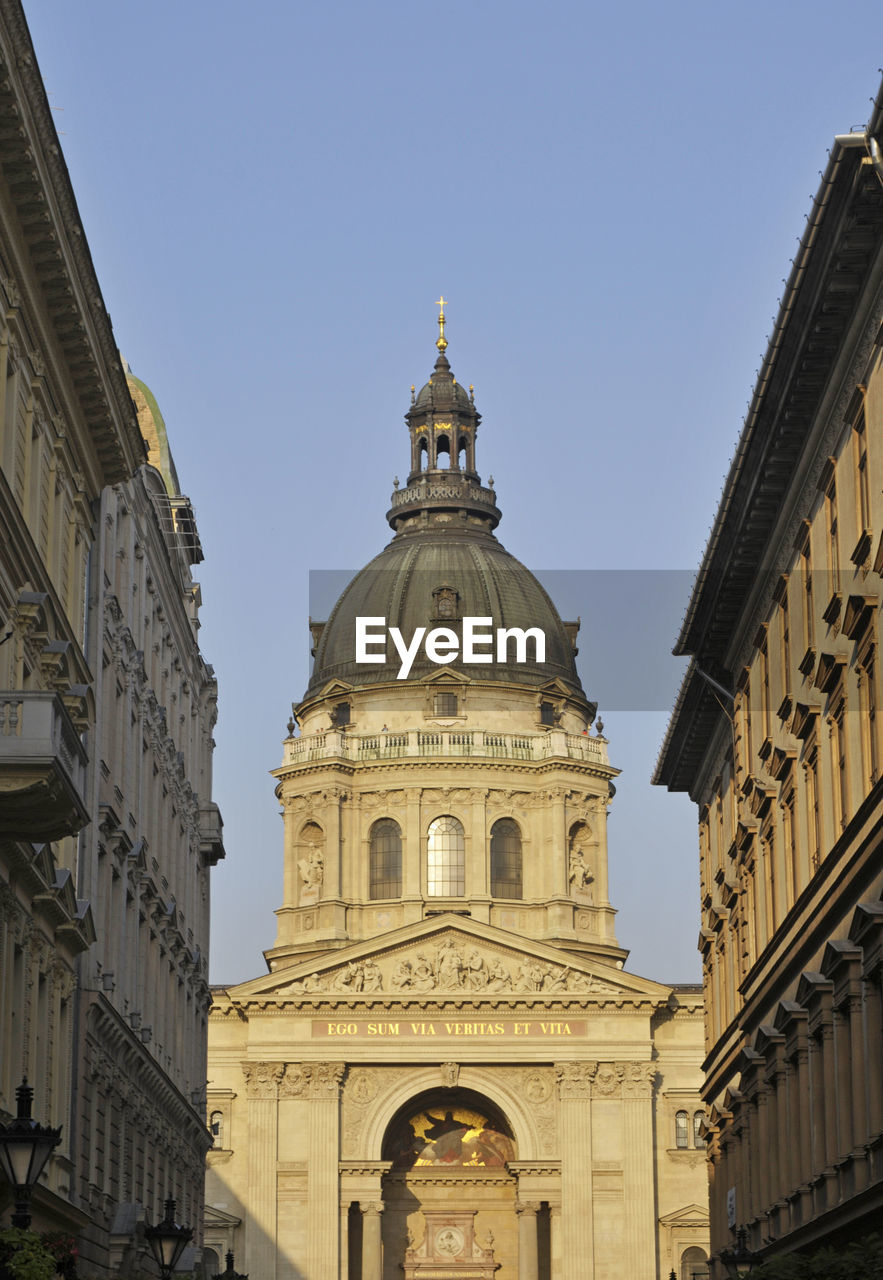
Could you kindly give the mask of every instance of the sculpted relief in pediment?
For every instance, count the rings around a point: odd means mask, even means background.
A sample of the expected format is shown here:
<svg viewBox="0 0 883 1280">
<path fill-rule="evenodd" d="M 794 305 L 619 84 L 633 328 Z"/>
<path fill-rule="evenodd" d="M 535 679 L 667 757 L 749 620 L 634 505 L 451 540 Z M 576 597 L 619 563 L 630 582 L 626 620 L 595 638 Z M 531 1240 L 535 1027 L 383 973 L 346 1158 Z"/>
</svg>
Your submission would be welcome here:
<svg viewBox="0 0 883 1280">
<path fill-rule="evenodd" d="M 534 957 L 490 951 L 475 943 L 448 935 L 436 946 L 425 945 L 407 951 L 355 960 L 332 970 L 308 975 L 278 988 L 277 994 L 308 994 L 331 993 L 368 994 L 378 992 L 407 995 L 437 993 L 558 993 L 612 995 L 619 994 L 615 988 L 580 970 Z"/>
</svg>

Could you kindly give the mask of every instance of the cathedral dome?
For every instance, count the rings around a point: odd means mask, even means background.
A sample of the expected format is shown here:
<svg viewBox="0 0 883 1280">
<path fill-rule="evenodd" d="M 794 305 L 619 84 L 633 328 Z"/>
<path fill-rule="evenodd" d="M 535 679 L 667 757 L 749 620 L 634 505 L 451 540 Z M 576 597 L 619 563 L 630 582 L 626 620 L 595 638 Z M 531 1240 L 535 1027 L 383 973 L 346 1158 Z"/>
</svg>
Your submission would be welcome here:
<svg viewBox="0 0 883 1280">
<path fill-rule="evenodd" d="M 468 664 L 459 659 L 450 665 L 471 679 L 539 687 L 558 679 L 577 697 L 584 698 L 576 668 L 572 641 L 549 596 L 531 572 L 504 549 L 490 532 L 431 528 L 421 533 L 400 534 L 354 578 L 342 594 L 319 638 L 308 696 L 316 695 L 330 680 L 342 680 L 358 687 L 396 680 L 401 660 L 391 640 L 386 643 L 387 660 L 381 663 L 356 663 L 356 618 L 384 618 L 386 628 L 398 627 L 407 644 L 417 628 L 449 627 L 462 640 L 463 618 L 492 618 L 488 632 L 501 628 L 538 628 L 545 634 L 545 661 L 515 662 L 515 644 L 507 646 L 511 661 Z M 439 669 L 421 645 L 408 676 L 416 681 Z M 528 657 L 535 652 L 529 641 Z"/>
<path fill-rule="evenodd" d="M 357 688 L 420 681 L 447 665 L 471 681 L 539 690 L 560 681 L 559 694 L 578 703 L 585 719 L 591 720 L 593 709 L 584 696 L 575 665 L 576 624 L 563 622 L 548 595 L 533 574 L 502 547 L 492 532 L 500 519 L 494 488 L 483 486 L 476 469 L 475 440 L 481 419 L 471 394 L 457 383 L 445 354 L 444 313 L 439 316 L 438 355 L 432 375 L 405 415 L 410 437 L 411 467 L 404 487 L 396 486 L 387 518 L 396 536 L 346 587 L 326 623 L 312 623 L 316 659 L 306 699 L 320 698 L 331 681 L 339 681 Z M 454 655 L 428 653 L 417 632 L 422 627 L 425 634 L 447 629 Z M 371 647 L 357 658 L 358 619 L 370 619 Z M 465 619 L 474 619 L 473 632 L 485 637 L 470 654 L 466 652 L 469 629 Z M 399 645 L 409 646 L 416 637 L 415 650 L 405 674 Z M 499 642 L 500 631 L 517 633 Z M 398 628 L 399 646 L 389 633 Z"/>
</svg>

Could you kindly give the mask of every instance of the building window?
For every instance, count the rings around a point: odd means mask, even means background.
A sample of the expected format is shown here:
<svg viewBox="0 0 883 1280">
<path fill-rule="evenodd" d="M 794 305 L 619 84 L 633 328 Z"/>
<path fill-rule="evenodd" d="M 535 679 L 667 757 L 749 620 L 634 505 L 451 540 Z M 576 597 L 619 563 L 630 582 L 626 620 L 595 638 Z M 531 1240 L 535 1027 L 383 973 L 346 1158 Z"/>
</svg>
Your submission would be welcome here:
<svg viewBox="0 0 883 1280">
<path fill-rule="evenodd" d="M 397 897 L 401 894 L 402 874 L 402 844 L 400 827 L 394 820 L 386 818 L 378 821 L 372 826 L 370 836 L 370 847 L 369 898 L 373 900 Z"/>
<path fill-rule="evenodd" d="M 222 1111 L 213 1111 L 211 1114 L 209 1127 L 212 1138 L 212 1144 L 214 1148 L 222 1149 L 224 1145 L 224 1116 Z"/>
<path fill-rule="evenodd" d="M 677 1149 L 688 1149 L 688 1125 L 689 1119 L 687 1111 L 677 1111 L 675 1118 L 675 1145 Z"/>
<path fill-rule="evenodd" d="M 514 898 L 522 898 L 522 845 L 520 829 L 514 820 L 506 818 L 494 823 L 491 829 L 490 856 L 491 895 L 495 897 Z"/>
<path fill-rule="evenodd" d="M 448 691 L 440 691 L 435 693 L 434 698 L 434 712 L 436 716 L 443 717 L 454 717 L 458 715 L 458 697 L 456 693 Z"/>
<path fill-rule="evenodd" d="M 693 1116 L 693 1145 L 697 1148 L 704 1148 L 706 1144 L 701 1131 L 705 1118 L 705 1113 L 701 1111 L 696 1111 Z"/>
<path fill-rule="evenodd" d="M 434 819 L 429 827 L 427 867 L 428 895 L 438 897 L 461 896 L 465 893 L 465 840 L 463 825 L 453 816 L 444 816 Z"/>
<path fill-rule="evenodd" d="M 866 425 L 863 404 L 853 426 L 853 433 L 855 464 L 857 483 L 857 496 L 858 534 L 860 538 L 865 534 L 870 532 L 870 499 L 868 469 Z"/>
<path fill-rule="evenodd" d="M 545 726 L 554 726 L 555 722 L 554 709 L 553 703 L 547 700 L 542 700 L 540 706 L 540 723 Z"/>
<path fill-rule="evenodd" d="M 876 665 L 875 659 L 876 647 L 873 642 L 868 642 L 857 657 L 857 666 L 859 675 L 860 715 L 860 727 L 862 735 L 862 749 L 865 774 L 865 784 L 869 789 L 877 781 L 879 764 L 878 759 Z"/>
<path fill-rule="evenodd" d="M 344 728 L 351 723 L 351 706 L 349 702 L 341 702 L 336 705 L 332 714 L 332 722 L 335 727 L 340 728 Z"/>
<path fill-rule="evenodd" d="M 819 791 L 818 748 L 817 742 L 813 739 L 807 746 L 805 760 L 806 797 L 810 868 L 812 873 L 818 868 L 820 861 L 821 837 L 821 820 Z"/>
</svg>

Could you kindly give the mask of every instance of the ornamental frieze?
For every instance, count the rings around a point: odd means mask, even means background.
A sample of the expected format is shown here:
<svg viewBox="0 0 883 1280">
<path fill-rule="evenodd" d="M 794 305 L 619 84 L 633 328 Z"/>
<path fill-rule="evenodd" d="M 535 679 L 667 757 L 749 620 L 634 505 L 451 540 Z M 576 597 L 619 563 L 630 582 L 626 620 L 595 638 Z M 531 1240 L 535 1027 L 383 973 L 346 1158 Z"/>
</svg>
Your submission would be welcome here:
<svg viewBox="0 0 883 1280">
<path fill-rule="evenodd" d="M 459 944 L 449 935 L 436 947 L 352 961 L 327 973 L 310 974 L 279 987 L 275 995 L 332 993 L 359 994 L 387 992 L 401 994 L 428 993 L 518 993 L 620 995 L 617 989 L 580 970 L 527 956 L 510 960 L 499 952 L 493 952 L 473 944 Z"/>
</svg>

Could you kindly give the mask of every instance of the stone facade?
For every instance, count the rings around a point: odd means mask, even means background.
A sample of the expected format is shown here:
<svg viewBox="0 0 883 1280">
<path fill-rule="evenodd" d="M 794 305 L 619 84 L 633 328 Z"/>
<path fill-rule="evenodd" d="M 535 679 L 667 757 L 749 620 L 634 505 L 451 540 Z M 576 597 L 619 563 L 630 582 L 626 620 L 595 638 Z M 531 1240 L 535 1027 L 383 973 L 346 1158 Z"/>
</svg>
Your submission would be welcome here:
<svg viewBox="0 0 883 1280">
<path fill-rule="evenodd" d="M 223 854 L 220 815 L 211 800 L 211 754 L 218 688 L 197 646 L 199 591 L 189 570 L 202 557 L 190 504 L 180 491 L 161 416 L 149 391 L 123 368 L 98 286 L 20 3 L 0 1 L 0 798 L 0 1120 L 15 1110 L 15 1087 L 26 1074 L 35 1089 L 34 1118 L 62 1127 L 62 1140 L 34 1195 L 34 1226 L 77 1235 L 82 1268 L 94 1276 L 136 1265 L 143 1220 L 160 1218 L 165 1196 L 176 1195 L 181 1214 L 198 1226 L 202 1216 L 202 1170 L 209 1139 L 204 1122 L 209 869 Z"/>
<path fill-rule="evenodd" d="M 746 1227 L 750 1246 L 767 1254 L 853 1239 L 872 1230 L 883 1208 L 883 1078 L 881 1070 L 881 991 L 883 892 L 879 623 L 883 559 L 883 171 L 877 142 L 883 128 L 883 95 L 879 96 L 868 131 L 837 138 L 797 257 L 676 651 L 692 656 L 658 768 L 657 781 L 689 793 L 699 806 L 703 961 L 706 998 L 706 1070 L 713 1251 L 728 1245 L 733 1227 Z"/>
<path fill-rule="evenodd" d="M 73 1185 L 71 1106 L 74 1048 L 74 995 L 78 957 L 95 941 L 94 915 L 77 882 L 77 835 L 90 818 L 87 737 L 95 727 L 95 697 L 84 645 L 87 613 L 87 573 L 95 538 L 92 508 L 106 485 L 126 482 L 145 458 L 143 443 L 85 240 L 20 4 L 0 3 L 0 136 L 3 145 L 0 184 L 0 1043 L 0 1113 L 15 1114 L 15 1088 L 25 1073 L 34 1087 L 34 1117 L 63 1127 L 62 1140 L 33 1199 L 36 1223 L 76 1232 L 84 1220 Z"/>
<path fill-rule="evenodd" d="M 95 905 L 97 939 L 81 962 L 77 1044 L 79 1048 L 75 1159 L 78 1203 L 89 1208 L 91 1223 L 80 1244 L 91 1267 L 131 1268 L 141 1247 L 139 1225 L 160 1216 L 164 1198 L 175 1196 L 180 1221 L 197 1224 L 202 1218 L 202 1170 L 209 1141 L 204 1122 L 205 1056 L 208 998 L 209 870 L 223 855 L 220 813 L 211 800 L 213 729 L 217 714 L 217 684 L 198 647 L 200 593 L 190 571 L 203 557 L 190 504 L 180 489 L 161 414 L 149 389 L 129 372 L 128 377 L 149 459 L 129 483 L 106 489 L 101 496 L 98 543 L 94 558 L 90 664 L 102 674 L 96 684 L 96 736 L 90 807 L 97 817 L 81 840 L 79 887 Z"/>
<path fill-rule="evenodd" d="M 317 660 L 306 698 L 296 707 L 276 780 L 284 821 L 284 884 L 275 943 L 266 953 L 268 975 L 214 993 L 209 1025 L 208 1117 L 216 1142 L 208 1158 L 206 1241 L 219 1257 L 230 1247 L 245 1272 L 281 1280 L 393 1280 L 441 1275 L 526 1280 L 575 1280 L 700 1274 L 707 1247 L 704 1141 L 700 1135 L 701 995 L 696 987 L 673 988 L 626 973 L 608 894 L 607 815 L 617 771 L 573 665 L 576 625 L 562 622 L 530 573 L 505 553 L 491 533 L 501 513 L 474 471 L 478 413 L 449 371 L 441 333 L 436 370 L 408 412 L 413 470 L 388 515 L 397 537 L 354 581 L 325 623 L 312 623 Z M 353 661 L 351 624 L 357 612 L 456 628 L 490 601 L 505 626 L 524 625 L 523 601 L 539 611 L 550 642 L 535 666 L 434 662 L 399 680 L 391 656 L 364 672 Z"/>
</svg>

